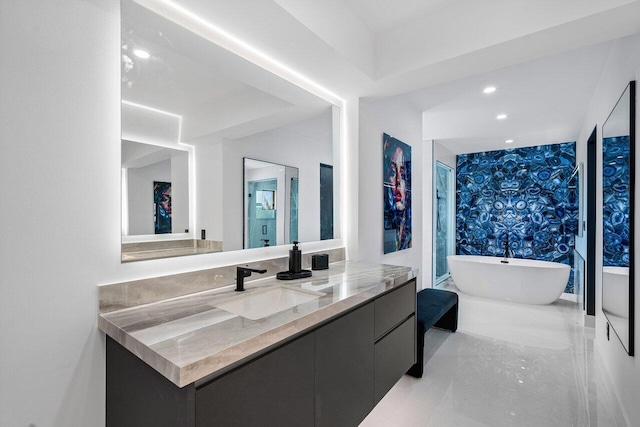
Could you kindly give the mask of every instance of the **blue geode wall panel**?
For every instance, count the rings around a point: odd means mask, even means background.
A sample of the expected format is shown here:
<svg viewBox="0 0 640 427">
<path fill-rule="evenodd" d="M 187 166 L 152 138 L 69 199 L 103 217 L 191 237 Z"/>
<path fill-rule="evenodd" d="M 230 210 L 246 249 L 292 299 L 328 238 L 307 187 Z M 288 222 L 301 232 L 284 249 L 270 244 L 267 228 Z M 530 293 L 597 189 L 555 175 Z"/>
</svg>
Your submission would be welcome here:
<svg viewBox="0 0 640 427">
<path fill-rule="evenodd" d="M 509 244 L 515 257 L 558 262 L 570 265 L 573 269 L 573 246 L 578 224 L 578 199 L 569 192 L 568 181 L 575 167 L 575 142 L 457 155 L 457 176 L 456 213 L 457 254 L 503 256 L 505 239 L 509 234 Z M 573 293 L 573 270 L 565 292 Z"/>
<path fill-rule="evenodd" d="M 630 154 L 630 136 L 619 136 L 621 137 L 603 138 L 603 233 L 604 237 L 603 254 L 603 266 L 629 266 L 629 220 L 630 170 L 629 166 Z"/>
</svg>

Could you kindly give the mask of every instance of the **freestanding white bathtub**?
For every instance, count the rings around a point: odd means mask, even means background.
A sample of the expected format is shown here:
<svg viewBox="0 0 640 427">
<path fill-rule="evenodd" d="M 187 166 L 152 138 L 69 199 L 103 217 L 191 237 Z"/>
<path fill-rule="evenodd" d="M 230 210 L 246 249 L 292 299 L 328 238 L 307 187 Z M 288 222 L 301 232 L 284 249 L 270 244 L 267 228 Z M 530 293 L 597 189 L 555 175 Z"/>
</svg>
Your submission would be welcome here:
<svg viewBox="0 0 640 427">
<path fill-rule="evenodd" d="M 509 264 L 500 263 L 503 258 L 499 257 L 464 255 L 452 255 L 447 257 L 452 277 L 456 285 L 462 292 L 477 296 L 527 304 L 550 304 L 560 297 L 566 287 L 570 272 L 570 267 L 564 264 L 544 261 L 509 258 Z"/>
</svg>

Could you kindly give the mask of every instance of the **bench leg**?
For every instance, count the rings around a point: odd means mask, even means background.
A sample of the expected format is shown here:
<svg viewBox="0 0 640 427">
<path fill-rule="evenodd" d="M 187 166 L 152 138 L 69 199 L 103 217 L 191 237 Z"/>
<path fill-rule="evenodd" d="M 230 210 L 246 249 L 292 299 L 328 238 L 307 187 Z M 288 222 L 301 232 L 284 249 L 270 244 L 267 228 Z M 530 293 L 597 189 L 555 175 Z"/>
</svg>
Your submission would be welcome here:
<svg viewBox="0 0 640 427">
<path fill-rule="evenodd" d="M 421 378 L 423 374 L 424 362 L 424 340 L 426 331 L 424 330 L 424 326 L 421 322 L 417 322 L 416 356 L 416 362 L 407 372 L 407 374 L 416 378 Z"/>
<path fill-rule="evenodd" d="M 458 303 L 457 303 L 449 309 L 433 326 L 443 329 L 449 330 L 454 333 L 457 329 L 458 311 Z"/>
</svg>

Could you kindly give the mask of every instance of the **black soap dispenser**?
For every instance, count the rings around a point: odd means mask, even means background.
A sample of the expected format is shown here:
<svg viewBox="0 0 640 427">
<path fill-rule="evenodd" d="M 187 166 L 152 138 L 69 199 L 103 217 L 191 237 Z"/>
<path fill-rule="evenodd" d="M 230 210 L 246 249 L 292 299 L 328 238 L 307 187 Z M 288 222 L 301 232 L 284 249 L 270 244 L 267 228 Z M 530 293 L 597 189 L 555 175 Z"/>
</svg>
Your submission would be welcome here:
<svg viewBox="0 0 640 427">
<path fill-rule="evenodd" d="M 293 244 L 294 244 L 293 248 L 289 252 L 289 273 L 300 273 L 302 269 L 302 253 L 297 246 L 299 242 L 294 240 Z"/>
<path fill-rule="evenodd" d="M 309 277 L 312 275 L 312 271 L 302 269 L 302 253 L 298 246 L 299 241 L 294 241 L 293 244 L 294 244 L 293 248 L 289 252 L 289 270 L 287 271 L 277 273 L 276 278 L 283 280 L 292 280 L 296 279 Z"/>
</svg>

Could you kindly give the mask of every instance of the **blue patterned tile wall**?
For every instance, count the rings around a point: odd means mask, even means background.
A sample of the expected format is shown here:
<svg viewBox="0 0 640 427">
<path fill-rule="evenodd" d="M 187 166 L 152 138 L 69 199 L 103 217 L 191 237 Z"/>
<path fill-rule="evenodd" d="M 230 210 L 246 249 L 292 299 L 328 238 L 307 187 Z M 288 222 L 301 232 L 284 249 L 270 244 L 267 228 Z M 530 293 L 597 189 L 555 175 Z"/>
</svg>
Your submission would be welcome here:
<svg viewBox="0 0 640 427">
<path fill-rule="evenodd" d="M 603 265 L 629 267 L 629 199 L 630 191 L 629 187 L 630 177 L 629 163 L 630 157 L 630 139 L 628 135 L 619 137 L 603 138 L 603 228 L 604 241 L 603 250 Z"/>
<path fill-rule="evenodd" d="M 579 209 L 577 199 L 568 187 L 568 181 L 575 167 L 575 142 L 457 155 L 456 225 L 457 254 L 493 256 L 503 256 L 505 239 L 509 234 L 509 244 L 515 257 L 564 263 L 573 267 L 573 254 L 574 238 L 577 233 Z M 573 270 L 565 291 L 573 294 Z"/>
</svg>

